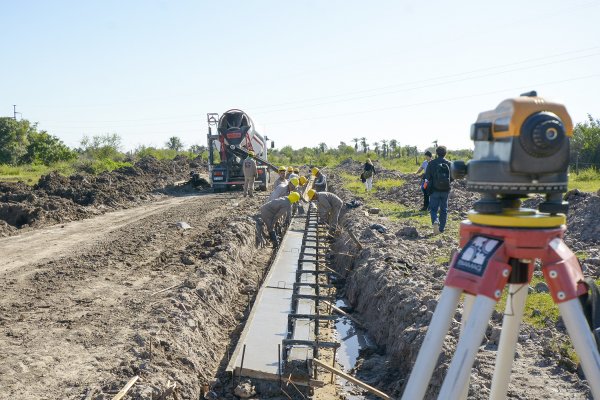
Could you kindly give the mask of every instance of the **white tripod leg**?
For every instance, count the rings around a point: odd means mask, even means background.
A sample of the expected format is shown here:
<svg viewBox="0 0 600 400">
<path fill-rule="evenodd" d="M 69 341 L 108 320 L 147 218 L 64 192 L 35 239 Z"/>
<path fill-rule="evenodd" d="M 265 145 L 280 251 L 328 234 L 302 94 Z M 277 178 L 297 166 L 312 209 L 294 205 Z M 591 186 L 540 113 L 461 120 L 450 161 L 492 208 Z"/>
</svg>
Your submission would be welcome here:
<svg viewBox="0 0 600 400">
<path fill-rule="evenodd" d="M 464 333 L 465 328 L 475 300 L 476 296 L 469 294 L 465 293 L 462 320 L 461 318 L 460 334 L 461 338 Z M 465 382 L 462 394 L 459 399 L 467 399 L 468 395 L 469 380 L 468 378 L 466 382 Z"/>
<path fill-rule="evenodd" d="M 577 298 L 564 302 L 558 304 L 560 314 L 564 321 L 578 356 L 579 356 L 584 373 L 593 395 L 594 399 L 600 399 L 600 357 L 597 345 L 585 317 L 579 300 Z"/>
<path fill-rule="evenodd" d="M 454 287 L 444 287 L 439 301 L 418 354 L 417 359 L 413 368 L 408 382 L 401 399 L 408 400 L 422 399 L 424 396 L 440 353 L 443 343 L 445 337 L 448 332 L 450 324 L 456 310 L 462 290 Z"/>
<path fill-rule="evenodd" d="M 464 332 L 464 331 L 467 321 L 472 309 L 472 307 L 476 298 L 476 296 L 469 294 L 465 293 L 464 297 L 463 314 L 461 320 L 460 332 L 461 336 Z"/>
<path fill-rule="evenodd" d="M 494 309 L 496 301 L 486 296 L 478 295 L 474 303 L 473 308 L 463 334 L 460 339 L 458 345 L 439 394 L 438 399 L 456 399 L 461 396 L 470 376 L 471 370 L 475 357 L 488 325 L 489 320 Z"/>
<path fill-rule="evenodd" d="M 503 320 L 501 335 L 497 353 L 496 364 L 492 380 L 491 389 L 490 400 L 498 400 L 505 399 L 509 384 L 512 366 L 517 343 L 520 325 L 522 321 L 528 290 L 528 284 L 510 284 Z"/>
</svg>

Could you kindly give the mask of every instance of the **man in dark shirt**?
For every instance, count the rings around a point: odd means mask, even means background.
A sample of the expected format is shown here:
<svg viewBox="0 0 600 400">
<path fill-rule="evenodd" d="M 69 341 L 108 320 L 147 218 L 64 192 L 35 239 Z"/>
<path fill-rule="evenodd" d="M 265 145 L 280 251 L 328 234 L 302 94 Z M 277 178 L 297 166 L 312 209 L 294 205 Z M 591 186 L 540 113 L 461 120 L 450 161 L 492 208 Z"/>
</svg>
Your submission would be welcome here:
<svg viewBox="0 0 600 400">
<path fill-rule="evenodd" d="M 437 146 L 436 151 L 437 157 L 428 163 L 424 178 L 428 181 L 429 197 L 429 208 L 433 229 L 433 234 L 436 235 L 444 231 L 447 219 L 447 210 L 451 179 L 450 175 L 451 163 L 444 158 L 447 152 L 446 146 Z M 438 208 L 439 210 L 439 218 L 438 215 Z"/>
</svg>

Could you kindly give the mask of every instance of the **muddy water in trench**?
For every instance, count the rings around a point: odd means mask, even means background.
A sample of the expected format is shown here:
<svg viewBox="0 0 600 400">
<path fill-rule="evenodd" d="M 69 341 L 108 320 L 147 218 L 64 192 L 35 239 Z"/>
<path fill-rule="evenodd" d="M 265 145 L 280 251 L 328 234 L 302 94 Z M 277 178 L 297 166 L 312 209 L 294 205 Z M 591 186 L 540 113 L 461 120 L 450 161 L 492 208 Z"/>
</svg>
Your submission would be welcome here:
<svg viewBox="0 0 600 400">
<path fill-rule="evenodd" d="M 356 326 L 349 318 L 341 316 L 337 321 L 335 325 L 336 331 L 336 338 L 340 345 L 336 353 L 336 360 L 344 372 L 348 372 L 355 367 L 357 361 L 361 350 L 370 347 L 374 347 L 373 341 L 366 335 L 366 332 Z M 362 389 L 356 387 L 343 379 L 338 378 L 338 383 L 343 391 L 342 395 L 348 400 L 355 400 L 364 399 L 363 395 L 353 393 L 362 392 Z M 336 306 L 343 309 L 348 306 L 344 298 L 336 300 Z"/>
</svg>

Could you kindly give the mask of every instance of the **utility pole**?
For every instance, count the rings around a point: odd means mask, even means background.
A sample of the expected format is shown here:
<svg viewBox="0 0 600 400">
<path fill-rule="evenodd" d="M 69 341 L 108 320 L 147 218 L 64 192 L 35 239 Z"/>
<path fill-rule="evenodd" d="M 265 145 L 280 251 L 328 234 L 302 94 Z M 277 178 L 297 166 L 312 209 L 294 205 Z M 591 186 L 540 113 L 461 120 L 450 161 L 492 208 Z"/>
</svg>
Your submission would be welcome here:
<svg viewBox="0 0 600 400">
<path fill-rule="evenodd" d="M 22 116 L 22 113 L 16 111 L 16 105 L 13 105 L 13 117 L 16 122 L 17 117 L 17 113 L 18 114 Z"/>
</svg>

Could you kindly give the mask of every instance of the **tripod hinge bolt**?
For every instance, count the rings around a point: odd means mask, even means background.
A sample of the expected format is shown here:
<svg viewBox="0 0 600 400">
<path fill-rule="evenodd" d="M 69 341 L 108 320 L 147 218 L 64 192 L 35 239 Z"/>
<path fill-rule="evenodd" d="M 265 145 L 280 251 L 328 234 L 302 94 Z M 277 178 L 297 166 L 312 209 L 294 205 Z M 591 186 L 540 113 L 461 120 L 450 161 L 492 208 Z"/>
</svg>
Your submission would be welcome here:
<svg viewBox="0 0 600 400">
<path fill-rule="evenodd" d="M 549 273 L 549 277 L 554 279 L 558 277 L 558 272 L 555 270 L 551 270 Z"/>
<path fill-rule="evenodd" d="M 564 300 L 566 296 L 564 292 L 561 291 L 557 293 L 557 298 L 560 300 Z"/>
<path fill-rule="evenodd" d="M 496 290 L 494 294 L 496 298 L 500 299 L 498 298 L 500 298 L 502 293 L 501 290 Z"/>
<path fill-rule="evenodd" d="M 502 272 L 502 274 L 504 277 L 508 277 L 510 275 L 510 271 L 508 269 L 504 269 Z"/>
</svg>

